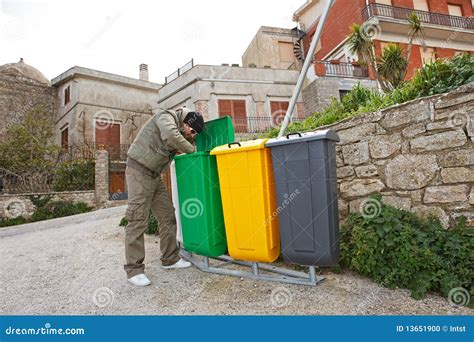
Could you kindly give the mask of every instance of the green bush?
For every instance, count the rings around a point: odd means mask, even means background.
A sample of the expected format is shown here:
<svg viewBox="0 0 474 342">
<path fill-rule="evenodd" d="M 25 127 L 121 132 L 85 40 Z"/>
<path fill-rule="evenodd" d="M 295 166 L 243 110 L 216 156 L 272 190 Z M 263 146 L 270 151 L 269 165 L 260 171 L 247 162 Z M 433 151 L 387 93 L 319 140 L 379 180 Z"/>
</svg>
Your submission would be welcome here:
<svg viewBox="0 0 474 342">
<path fill-rule="evenodd" d="M 28 222 L 28 220 L 22 216 L 18 216 L 20 217 L 9 219 L 11 218 L 4 218 L 0 219 L 0 227 L 6 227 L 11 226 L 24 224 Z"/>
<path fill-rule="evenodd" d="M 30 220 L 34 222 L 56 218 L 69 216 L 89 212 L 93 209 L 86 204 L 81 202 L 76 203 L 65 201 L 51 201 L 41 207 L 37 207 L 31 217 Z"/>
<path fill-rule="evenodd" d="M 71 191 L 90 190 L 94 189 L 95 166 L 95 162 L 90 160 L 77 160 L 62 163 L 56 171 L 53 186 L 54 191 Z"/>
<path fill-rule="evenodd" d="M 383 94 L 375 90 L 366 88 L 359 84 L 343 97 L 341 102 L 332 97 L 329 107 L 320 112 L 318 112 L 301 122 L 293 123 L 288 126 L 286 133 L 303 132 L 314 130 L 322 126 L 331 124 L 353 116 L 386 108 L 396 104 L 399 104 L 422 97 L 427 96 L 444 93 L 455 89 L 464 84 L 474 82 L 474 55 L 466 54 L 456 56 L 451 59 L 438 59 L 418 70 L 412 79 L 404 83 L 389 93 Z M 272 128 L 264 135 L 269 138 L 278 136 L 279 128 Z"/>
<path fill-rule="evenodd" d="M 41 195 L 39 196 L 29 196 L 29 198 L 35 207 L 35 210 L 29 219 L 21 216 L 13 219 L 0 219 L 0 227 L 4 227 L 17 225 L 31 222 L 35 222 L 57 218 L 80 214 L 83 213 L 90 212 L 93 208 L 82 202 L 72 202 L 59 200 L 57 201 L 52 201 L 53 195 Z"/>
<path fill-rule="evenodd" d="M 121 227 L 126 227 L 128 225 L 128 221 L 126 217 L 123 217 L 120 222 L 119 225 Z"/>
<path fill-rule="evenodd" d="M 145 234 L 154 235 L 152 234 L 157 235 L 158 233 L 158 224 L 156 219 L 154 215 L 150 212 L 149 218 L 147 226 L 147 231 L 146 229 Z M 128 223 L 128 221 L 126 217 L 123 217 L 120 222 L 119 225 L 119 226 L 124 227 L 126 227 Z"/>
<path fill-rule="evenodd" d="M 380 202 L 379 212 L 375 215 L 351 214 L 347 221 L 341 228 L 341 266 L 347 267 L 360 273 L 389 288 L 405 288 L 410 290 L 413 298 L 420 299 L 428 292 L 436 292 L 446 297 L 452 288 L 463 287 L 470 292 L 471 300 L 468 306 L 473 307 L 474 291 L 472 284 L 474 277 L 474 262 L 472 255 L 474 248 L 474 238 L 465 226 L 465 222 L 460 222 L 454 227 L 448 230 L 444 229 L 438 219 L 431 217 L 426 219 L 418 217 L 412 213 L 383 204 L 379 197 L 373 200 Z"/>
</svg>

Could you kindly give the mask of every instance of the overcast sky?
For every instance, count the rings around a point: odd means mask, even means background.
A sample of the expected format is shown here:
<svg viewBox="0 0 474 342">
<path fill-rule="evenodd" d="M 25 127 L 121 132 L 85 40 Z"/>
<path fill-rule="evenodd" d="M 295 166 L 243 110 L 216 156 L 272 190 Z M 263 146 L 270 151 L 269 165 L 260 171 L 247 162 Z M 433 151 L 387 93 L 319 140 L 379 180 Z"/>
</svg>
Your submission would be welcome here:
<svg viewBox="0 0 474 342">
<path fill-rule="evenodd" d="M 139 63 L 149 64 L 150 81 L 162 83 L 165 77 L 194 57 L 195 64 L 241 63 L 241 56 L 261 25 L 292 28 L 296 25 L 292 20 L 292 15 L 306 0 L 203 0 L 199 1 L 187 0 L 135 0 L 131 1 L 115 0 L 0 0 L 0 65 L 18 61 L 21 56 L 25 62 L 37 68 L 50 80 L 75 65 L 137 78 Z"/>
</svg>

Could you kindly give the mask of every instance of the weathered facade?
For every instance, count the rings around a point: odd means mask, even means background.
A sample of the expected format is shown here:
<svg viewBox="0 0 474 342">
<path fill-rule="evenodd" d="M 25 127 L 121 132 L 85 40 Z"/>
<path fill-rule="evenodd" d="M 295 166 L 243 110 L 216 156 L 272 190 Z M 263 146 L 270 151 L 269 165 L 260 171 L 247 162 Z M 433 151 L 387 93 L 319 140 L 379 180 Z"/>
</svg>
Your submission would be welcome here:
<svg viewBox="0 0 474 342">
<path fill-rule="evenodd" d="M 296 29 L 290 29 L 262 26 L 257 33 L 242 56 L 242 66 L 247 67 L 283 69 L 300 69 L 301 64 L 294 55 L 293 50 L 294 43 L 298 41 L 300 32 Z"/>
<path fill-rule="evenodd" d="M 68 145 L 75 145 L 87 143 L 96 143 L 96 132 L 109 129 L 114 125 L 118 127 L 118 137 L 114 144 L 131 144 L 142 125 L 150 118 L 158 96 L 159 84 L 80 67 L 74 67 L 52 80 L 52 84 L 56 89 L 58 100 L 56 123 L 56 140 L 59 145 L 65 137 Z M 60 134 L 66 130 L 68 134 Z M 98 126 L 98 122 L 104 124 Z"/>
</svg>

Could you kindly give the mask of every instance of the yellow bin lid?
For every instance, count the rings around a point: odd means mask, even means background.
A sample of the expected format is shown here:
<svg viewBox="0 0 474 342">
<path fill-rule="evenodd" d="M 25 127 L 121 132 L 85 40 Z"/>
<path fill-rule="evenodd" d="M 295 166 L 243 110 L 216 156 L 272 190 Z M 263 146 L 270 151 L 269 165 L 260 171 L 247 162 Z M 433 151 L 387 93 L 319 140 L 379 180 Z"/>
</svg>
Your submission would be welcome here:
<svg viewBox="0 0 474 342">
<path fill-rule="evenodd" d="M 240 142 L 236 142 L 219 146 L 211 150 L 210 154 L 213 155 L 225 154 L 239 152 L 243 152 L 252 150 L 263 149 L 265 148 L 265 143 L 270 139 L 259 139 L 255 140 Z"/>
</svg>

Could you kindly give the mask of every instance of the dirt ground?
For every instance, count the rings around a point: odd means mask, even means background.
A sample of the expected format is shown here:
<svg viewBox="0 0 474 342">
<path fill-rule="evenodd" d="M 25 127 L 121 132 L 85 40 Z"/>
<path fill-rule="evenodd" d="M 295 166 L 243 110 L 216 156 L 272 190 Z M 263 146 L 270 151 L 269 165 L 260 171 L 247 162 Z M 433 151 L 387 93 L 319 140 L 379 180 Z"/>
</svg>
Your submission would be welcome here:
<svg viewBox="0 0 474 342">
<path fill-rule="evenodd" d="M 124 206 L 81 215 L 0 230 L 0 301 L 1 315 L 30 315 L 34 314 L 51 315 L 212 315 L 363 315 L 471 315 L 472 309 L 451 306 L 446 299 L 432 294 L 418 301 L 411 298 L 408 291 L 386 289 L 367 279 L 349 272 L 324 274 L 326 280 L 316 287 L 265 282 L 204 273 L 195 268 L 183 270 L 165 271 L 160 268 L 158 237 L 146 237 L 146 271 L 153 283 L 147 288 L 135 288 L 127 282 L 123 269 L 124 255 L 124 231 L 118 224 L 125 210 Z"/>
</svg>

